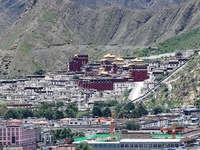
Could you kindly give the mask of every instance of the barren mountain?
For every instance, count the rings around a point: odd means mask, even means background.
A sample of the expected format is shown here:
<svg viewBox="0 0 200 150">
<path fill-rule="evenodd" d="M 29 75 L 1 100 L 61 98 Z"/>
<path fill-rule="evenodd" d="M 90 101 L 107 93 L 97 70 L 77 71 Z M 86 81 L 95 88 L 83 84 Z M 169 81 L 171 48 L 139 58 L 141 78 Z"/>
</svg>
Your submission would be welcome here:
<svg viewBox="0 0 200 150">
<path fill-rule="evenodd" d="M 94 9 L 89 8 L 68 0 L 39 0 L 34 6 L 29 8 L 26 12 L 22 13 L 21 18 L 16 22 L 12 26 L 0 39 L 0 43 L 2 51 L 2 57 L 10 60 L 0 65 L 1 73 L 7 76 L 9 75 L 16 76 L 34 72 L 35 70 L 44 69 L 47 71 L 51 71 L 57 69 L 65 69 L 67 58 L 71 55 L 77 52 L 82 51 L 81 53 L 87 53 L 94 59 L 100 55 L 102 55 L 105 50 L 120 52 L 128 50 L 132 50 L 143 47 L 153 45 L 159 42 L 199 26 L 200 22 L 199 13 L 200 15 L 200 4 L 199 0 L 192 0 L 188 2 L 172 8 L 159 10 L 160 11 L 134 10 L 116 5 Z"/>
</svg>

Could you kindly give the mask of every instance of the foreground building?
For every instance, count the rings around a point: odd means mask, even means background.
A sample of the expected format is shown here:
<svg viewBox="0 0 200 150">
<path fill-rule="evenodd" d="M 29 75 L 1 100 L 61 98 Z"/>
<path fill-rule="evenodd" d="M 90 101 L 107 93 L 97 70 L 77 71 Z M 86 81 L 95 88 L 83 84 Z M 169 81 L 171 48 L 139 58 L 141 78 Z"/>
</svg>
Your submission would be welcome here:
<svg viewBox="0 0 200 150">
<path fill-rule="evenodd" d="M 19 147 L 24 150 L 32 150 L 36 149 L 36 129 L 29 128 L 31 127 L 26 125 L 22 123 L 24 122 L 21 120 L 10 120 L 6 121 L 1 121 L 0 124 L 0 145 L 1 145 L 5 148 L 9 149 L 9 147 L 16 147 L 16 149 L 19 149 Z"/>
<path fill-rule="evenodd" d="M 91 146 L 92 146 L 93 150 L 100 150 L 104 149 L 109 150 L 175 150 L 182 149 L 181 145 L 181 139 L 123 139 L 117 142 L 99 142 L 91 141 L 87 143 Z M 79 142 L 74 142 L 75 145 L 79 144 Z"/>
</svg>

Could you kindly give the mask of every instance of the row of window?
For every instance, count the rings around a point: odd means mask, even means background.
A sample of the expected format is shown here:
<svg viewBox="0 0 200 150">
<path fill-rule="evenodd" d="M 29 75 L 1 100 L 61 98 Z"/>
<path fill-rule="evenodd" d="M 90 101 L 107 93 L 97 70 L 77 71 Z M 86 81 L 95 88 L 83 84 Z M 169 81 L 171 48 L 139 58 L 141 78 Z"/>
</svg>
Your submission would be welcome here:
<svg viewBox="0 0 200 150">
<path fill-rule="evenodd" d="M 14 130 L 19 131 L 19 128 L 4 128 L 0 128 L 0 133 L 5 132 L 6 132 L 6 129 L 7 129 L 8 132 L 12 130 L 13 132 L 16 131 Z"/>
<path fill-rule="evenodd" d="M 91 144 L 92 147 L 119 147 L 119 144 Z"/>
<path fill-rule="evenodd" d="M 153 147 L 154 148 L 158 148 L 156 147 L 161 148 L 175 147 L 179 147 L 179 144 L 121 144 L 120 147 L 134 147 L 139 148 L 137 147 L 141 148 L 145 147 L 143 148 L 149 148 L 147 147 L 151 148 Z"/>
<path fill-rule="evenodd" d="M 136 148 L 162 148 L 177 147 L 178 149 L 179 145 L 180 144 L 91 144 L 92 147 L 123 147 L 130 148 L 128 147 L 133 148 L 135 147 Z"/>
</svg>

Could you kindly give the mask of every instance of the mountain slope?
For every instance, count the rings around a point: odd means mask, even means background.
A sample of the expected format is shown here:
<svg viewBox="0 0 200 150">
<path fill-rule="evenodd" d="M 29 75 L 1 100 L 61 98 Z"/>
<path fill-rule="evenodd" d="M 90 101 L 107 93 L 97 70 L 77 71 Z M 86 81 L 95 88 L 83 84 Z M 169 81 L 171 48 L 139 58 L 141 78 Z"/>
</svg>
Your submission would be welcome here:
<svg viewBox="0 0 200 150">
<path fill-rule="evenodd" d="M 200 98 L 200 55 L 195 55 L 197 56 L 193 57 L 191 61 L 185 66 L 183 70 L 181 70 L 169 79 L 172 89 L 169 90 L 168 86 L 166 85 L 161 85 L 161 88 L 160 88 L 152 95 L 147 98 L 147 100 L 150 100 L 145 104 L 151 108 L 157 105 L 166 106 L 166 105 L 171 108 L 179 107 L 179 108 L 183 106 L 184 105 L 194 105 L 194 102 Z"/>
<path fill-rule="evenodd" d="M 57 69 L 65 69 L 67 58 L 74 53 L 82 51 L 81 53 L 88 53 L 94 56 L 95 60 L 97 54 L 102 55 L 104 50 L 117 50 L 118 52 L 135 49 L 139 47 L 143 47 L 155 44 L 173 36 L 184 32 L 200 25 L 200 19 L 198 15 L 200 12 L 200 2 L 197 0 L 192 0 L 189 2 L 173 8 L 160 10 L 161 11 L 149 11 L 133 10 L 117 6 L 107 7 L 96 10 L 81 6 L 68 0 L 64 1 L 60 0 L 40 0 L 28 11 L 22 14 L 22 17 L 12 26 L 8 32 L 1 37 L 0 42 L 0 46 L 2 50 L 2 57 L 8 53 L 10 57 L 9 65 L 5 68 L 5 64 L 1 65 L 2 73 L 10 75 L 33 73 L 36 69 L 46 69 L 46 71 L 51 71 Z"/>
<path fill-rule="evenodd" d="M 28 7 L 32 5 L 32 1 L 30 0 L 1 0 L 0 3 L 0 34 L 1 34 L 7 30 L 16 20 L 20 18 L 21 13 L 25 11 Z"/>
<path fill-rule="evenodd" d="M 92 9 L 99 9 L 105 7 L 114 5 L 118 5 L 124 7 L 126 7 L 132 9 L 137 9 L 152 10 L 156 10 L 169 7 L 175 6 L 181 3 L 183 3 L 188 1 L 190 0 L 108 0 L 83 0 L 72 0 L 72 1 L 82 5 L 88 7 Z"/>
</svg>

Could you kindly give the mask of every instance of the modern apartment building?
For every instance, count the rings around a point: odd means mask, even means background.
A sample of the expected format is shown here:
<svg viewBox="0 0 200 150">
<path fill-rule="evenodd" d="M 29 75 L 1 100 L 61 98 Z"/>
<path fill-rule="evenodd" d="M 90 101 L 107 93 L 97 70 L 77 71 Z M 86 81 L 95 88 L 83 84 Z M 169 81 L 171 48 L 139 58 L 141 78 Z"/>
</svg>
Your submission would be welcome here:
<svg viewBox="0 0 200 150">
<path fill-rule="evenodd" d="M 13 119 L 15 120 L 4 120 L 0 121 L 0 145 L 3 145 L 3 147 L 8 147 L 9 150 L 9 147 L 22 147 L 23 149 L 24 150 L 31 150 L 36 149 L 36 129 L 31 128 L 31 127 L 24 124 L 22 120 L 17 120 Z"/>
</svg>

